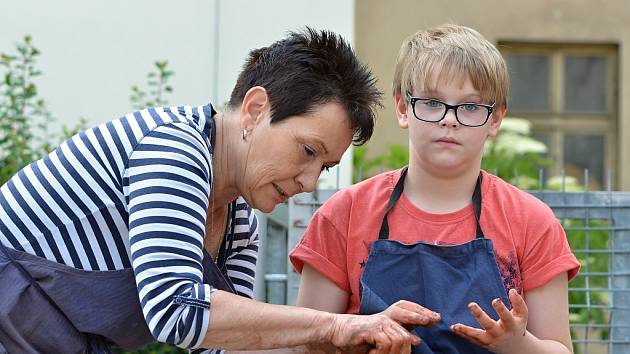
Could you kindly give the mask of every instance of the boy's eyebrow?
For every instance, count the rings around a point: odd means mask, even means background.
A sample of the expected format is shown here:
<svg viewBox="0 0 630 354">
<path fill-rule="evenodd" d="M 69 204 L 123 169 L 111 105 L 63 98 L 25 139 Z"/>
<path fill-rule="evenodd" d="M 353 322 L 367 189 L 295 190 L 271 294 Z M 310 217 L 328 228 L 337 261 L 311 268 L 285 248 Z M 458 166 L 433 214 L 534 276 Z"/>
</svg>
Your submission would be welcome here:
<svg viewBox="0 0 630 354">
<path fill-rule="evenodd" d="M 437 96 L 437 98 L 443 99 L 444 97 L 443 96 L 439 91 L 431 89 L 425 89 L 427 90 L 420 91 L 420 96 L 424 96 L 426 95 L 433 96 Z M 478 100 L 482 100 L 482 96 L 478 93 L 469 93 L 471 94 L 464 95 L 459 98 L 461 100 L 471 100 L 473 99 Z"/>
</svg>

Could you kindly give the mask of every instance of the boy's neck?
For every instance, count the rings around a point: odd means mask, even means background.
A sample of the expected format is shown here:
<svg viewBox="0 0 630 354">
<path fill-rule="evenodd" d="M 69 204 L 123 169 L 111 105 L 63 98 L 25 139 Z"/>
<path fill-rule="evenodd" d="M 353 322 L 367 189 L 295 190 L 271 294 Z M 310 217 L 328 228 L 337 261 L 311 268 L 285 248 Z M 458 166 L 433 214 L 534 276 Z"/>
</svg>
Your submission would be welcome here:
<svg viewBox="0 0 630 354">
<path fill-rule="evenodd" d="M 418 166 L 410 165 L 404 188 L 405 194 L 414 205 L 425 212 L 437 214 L 443 214 L 457 211 L 467 206 L 472 203 L 472 196 L 480 170 L 481 169 L 472 169 L 464 173 L 450 176 L 448 175 L 438 175 L 425 170 Z"/>
</svg>

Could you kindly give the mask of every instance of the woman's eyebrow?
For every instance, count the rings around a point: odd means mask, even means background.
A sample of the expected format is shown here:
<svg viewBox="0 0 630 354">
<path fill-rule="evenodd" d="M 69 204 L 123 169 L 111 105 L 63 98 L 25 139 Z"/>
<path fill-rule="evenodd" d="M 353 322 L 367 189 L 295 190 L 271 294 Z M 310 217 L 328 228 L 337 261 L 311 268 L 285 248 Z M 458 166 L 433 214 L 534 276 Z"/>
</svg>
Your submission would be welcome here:
<svg viewBox="0 0 630 354">
<path fill-rule="evenodd" d="M 325 154 L 328 154 L 328 150 L 323 140 L 322 140 L 318 138 L 313 138 L 315 142 L 315 144 L 320 145 Z"/>
</svg>

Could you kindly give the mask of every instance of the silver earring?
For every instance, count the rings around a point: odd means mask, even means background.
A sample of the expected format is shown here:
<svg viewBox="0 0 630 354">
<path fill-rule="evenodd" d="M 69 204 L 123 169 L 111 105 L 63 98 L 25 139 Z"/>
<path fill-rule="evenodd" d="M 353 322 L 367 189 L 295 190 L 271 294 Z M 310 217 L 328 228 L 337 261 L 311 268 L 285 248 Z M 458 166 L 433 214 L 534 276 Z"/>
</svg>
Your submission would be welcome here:
<svg viewBox="0 0 630 354">
<path fill-rule="evenodd" d="M 247 141 L 246 140 L 248 133 L 246 129 L 243 129 L 242 136 L 243 141 Z"/>
</svg>

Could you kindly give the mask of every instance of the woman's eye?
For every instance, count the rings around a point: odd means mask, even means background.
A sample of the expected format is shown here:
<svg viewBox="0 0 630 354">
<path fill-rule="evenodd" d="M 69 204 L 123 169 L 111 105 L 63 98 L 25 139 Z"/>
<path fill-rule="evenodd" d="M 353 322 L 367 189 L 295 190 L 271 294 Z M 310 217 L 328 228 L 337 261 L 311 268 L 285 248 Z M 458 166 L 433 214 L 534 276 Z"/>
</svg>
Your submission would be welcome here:
<svg viewBox="0 0 630 354">
<path fill-rule="evenodd" d="M 314 157 L 316 155 L 315 150 L 310 147 L 311 146 L 305 145 L 304 144 L 304 148 L 305 154 L 309 157 Z"/>
</svg>

